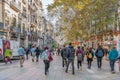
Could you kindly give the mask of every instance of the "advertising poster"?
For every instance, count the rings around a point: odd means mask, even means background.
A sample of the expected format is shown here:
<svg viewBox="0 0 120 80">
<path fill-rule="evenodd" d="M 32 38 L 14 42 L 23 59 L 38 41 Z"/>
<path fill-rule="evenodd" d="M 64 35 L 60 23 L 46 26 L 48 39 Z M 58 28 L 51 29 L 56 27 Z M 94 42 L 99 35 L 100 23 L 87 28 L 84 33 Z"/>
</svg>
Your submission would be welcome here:
<svg viewBox="0 0 120 80">
<path fill-rule="evenodd" d="M 3 43 L 1 38 L 0 41 L 0 55 L 3 55 Z"/>
<path fill-rule="evenodd" d="M 11 39 L 10 44 L 11 44 L 10 47 L 13 52 L 12 51 L 12 56 L 18 56 L 18 51 L 17 53 L 19 46 L 19 42 L 15 41 L 12 41 Z"/>
<path fill-rule="evenodd" d="M 8 40 L 3 40 L 3 48 L 5 52 L 7 50 L 5 49 L 10 49 L 10 41 Z"/>
<path fill-rule="evenodd" d="M 120 38 L 119 36 L 117 43 L 117 49 L 119 53 L 119 57 L 120 55 Z"/>
</svg>

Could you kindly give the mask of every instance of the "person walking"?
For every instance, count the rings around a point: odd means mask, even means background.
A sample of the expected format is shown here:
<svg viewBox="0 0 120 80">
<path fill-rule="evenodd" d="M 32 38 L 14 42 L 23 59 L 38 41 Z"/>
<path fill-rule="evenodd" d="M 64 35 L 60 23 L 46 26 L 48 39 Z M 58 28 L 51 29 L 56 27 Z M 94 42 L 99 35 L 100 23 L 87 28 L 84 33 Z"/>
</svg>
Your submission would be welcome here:
<svg viewBox="0 0 120 80">
<path fill-rule="evenodd" d="M 31 51 L 31 47 L 28 47 L 26 51 L 26 58 L 28 61 L 28 56 L 31 52 L 30 49 Z"/>
<path fill-rule="evenodd" d="M 49 71 L 50 63 L 51 60 L 52 62 L 52 54 L 49 52 L 48 47 L 45 47 L 45 48 L 42 54 L 42 58 L 45 65 L 45 74 L 46 76 Z"/>
<path fill-rule="evenodd" d="M 61 51 L 62 62 L 62 66 L 63 68 L 65 64 L 67 67 L 67 58 L 66 60 L 67 55 L 66 48 L 64 44 L 63 47 Z"/>
<path fill-rule="evenodd" d="M 11 59 L 12 57 L 12 50 L 9 48 L 8 47 L 5 51 L 5 61 L 6 65 L 8 62 L 12 63 Z"/>
<path fill-rule="evenodd" d="M 109 53 L 107 48 L 105 48 L 104 51 L 105 55 L 104 53 L 105 59 L 106 60 L 108 60 L 108 53 Z"/>
<path fill-rule="evenodd" d="M 115 73 L 114 66 L 115 66 L 115 62 L 117 59 L 119 55 L 118 54 L 118 50 L 117 52 L 116 47 L 112 47 L 114 48 L 110 50 L 109 55 L 110 65 L 112 74 L 113 73 Z"/>
<path fill-rule="evenodd" d="M 40 61 L 39 60 L 40 50 L 38 46 L 35 51 L 36 53 L 36 62 Z"/>
<path fill-rule="evenodd" d="M 88 65 L 88 69 L 91 69 L 92 62 L 94 57 L 94 51 L 93 53 L 92 48 L 90 48 L 87 53 L 87 59 Z"/>
<path fill-rule="evenodd" d="M 67 66 L 65 71 L 67 74 L 68 71 L 69 65 L 71 62 L 72 66 L 72 74 L 74 75 L 75 74 L 74 67 L 74 62 L 75 54 L 75 50 L 71 43 L 69 43 L 69 45 L 67 49 L 67 57 L 68 61 Z"/>
<path fill-rule="evenodd" d="M 97 64 L 99 69 L 101 69 L 102 64 L 102 60 L 104 56 L 104 51 L 100 45 L 98 45 L 98 47 L 95 53 L 95 54 L 97 58 Z"/>
<path fill-rule="evenodd" d="M 76 52 L 77 60 L 77 66 L 79 71 L 79 65 L 80 67 L 81 72 L 82 70 L 82 63 L 84 54 L 83 53 L 81 49 L 80 50 L 80 46 L 78 46 L 78 48 Z"/>
<path fill-rule="evenodd" d="M 60 51 L 61 49 L 59 47 L 57 50 L 58 55 L 59 57 Z"/>
<path fill-rule="evenodd" d="M 24 60 L 25 60 L 24 56 L 25 52 L 24 48 L 21 46 L 20 47 L 18 50 L 18 52 L 20 60 L 20 67 L 23 67 Z"/>
<path fill-rule="evenodd" d="M 81 49 L 82 57 L 82 62 L 84 62 L 85 51 L 83 46 Z"/>
<path fill-rule="evenodd" d="M 32 58 L 32 62 L 34 62 L 34 59 L 36 55 L 35 49 L 36 50 L 35 46 L 34 45 L 31 49 Z"/>
</svg>

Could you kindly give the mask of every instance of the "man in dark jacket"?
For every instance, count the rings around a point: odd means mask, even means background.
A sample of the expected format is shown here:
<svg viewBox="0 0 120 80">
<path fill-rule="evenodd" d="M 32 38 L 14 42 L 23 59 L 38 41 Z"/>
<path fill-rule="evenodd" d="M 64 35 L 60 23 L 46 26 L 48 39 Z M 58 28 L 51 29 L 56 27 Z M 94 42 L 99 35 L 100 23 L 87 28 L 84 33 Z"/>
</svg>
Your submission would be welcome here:
<svg viewBox="0 0 120 80">
<path fill-rule="evenodd" d="M 65 70 L 66 74 L 68 72 L 68 68 L 70 63 L 72 64 L 72 74 L 74 75 L 75 74 L 74 69 L 74 60 L 75 54 L 75 50 L 71 43 L 70 43 L 68 48 L 67 49 L 67 57 L 68 61 L 66 71 Z"/>
<path fill-rule="evenodd" d="M 101 69 L 102 63 L 102 59 L 104 56 L 104 50 L 103 49 L 99 44 L 98 47 L 95 53 L 95 54 L 97 58 L 97 64 L 99 69 Z"/>
<path fill-rule="evenodd" d="M 66 55 L 67 51 L 66 53 L 66 48 L 64 44 L 63 47 L 61 51 L 62 63 L 63 68 L 65 64 L 67 67 L 67 59 L 66 61 L 67 53 Z"/>
<path fill-rule="evenodd" d="M 40 50 L 38 46 L 35 51 L 36 53 L 36 62 L 40 61 L 39 60 Z"/>
</svg>

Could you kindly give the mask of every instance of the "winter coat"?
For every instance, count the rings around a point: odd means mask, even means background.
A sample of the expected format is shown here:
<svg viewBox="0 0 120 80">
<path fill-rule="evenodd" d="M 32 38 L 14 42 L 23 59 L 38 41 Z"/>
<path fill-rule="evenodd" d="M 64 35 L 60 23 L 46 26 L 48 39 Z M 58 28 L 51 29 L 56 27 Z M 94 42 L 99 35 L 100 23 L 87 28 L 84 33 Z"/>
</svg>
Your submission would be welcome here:
<svg viewBox="0 0 120 80">
<path fill-rule="evenodd" d="M 67 56 L 66 48 L 65 48 L 61 50 L 61 56 L 62 58 L 66 58 Z"/>
<path fill-rule="evenodd" d="M 26 52 L 26 54 L 30 54 L 31 52 L 31 48 L 28 48 Z"/>
<path fill-rule="evenodd" d="M 35 51 L 37 56 L 38 55 L 40 54 L 40 49 L 36 49 Z"/>
<path fill-rule="evenodd" d="M 101 58 L 104 57 L 104 50 L 102 48 L 98 48 L 95 53 L 95 54 L 97 58 Z M 98 51 L 101 50 L 102 50 L 103 54 L 103 56 L 101 57 L 98 56 Z"/>
<path fill-rule="evenodd" d="M 113 60 L 118 58 L 118 51 L 116 49 L 112 49 L 109 53 L 109 57 L 108 55 L 109 59 L 109 60 Z"/>
<path fill-rule="evenodd" d="M 73 46 L 69 46 L 67 49 L 67 58 L 70 60 L 74 60 L 75 56 L 75 48 L 74 50 Z"/>
</svg>

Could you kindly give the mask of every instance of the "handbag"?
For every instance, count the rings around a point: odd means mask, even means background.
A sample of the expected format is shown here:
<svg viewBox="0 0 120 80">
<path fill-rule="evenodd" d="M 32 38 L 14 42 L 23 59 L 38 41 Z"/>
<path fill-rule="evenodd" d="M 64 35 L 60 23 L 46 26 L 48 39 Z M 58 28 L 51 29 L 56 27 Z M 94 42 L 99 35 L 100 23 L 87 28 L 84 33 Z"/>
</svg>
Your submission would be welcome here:
<svg viewBox="0 0 120 80">
<path fill-rule="evenodd" d="M 50 52 L 48 59 L 49 58 L 50 63 L 53 59 L 52 55 L 51 54 Z"/>
</svg>

